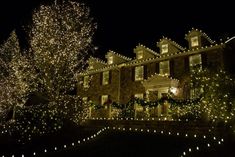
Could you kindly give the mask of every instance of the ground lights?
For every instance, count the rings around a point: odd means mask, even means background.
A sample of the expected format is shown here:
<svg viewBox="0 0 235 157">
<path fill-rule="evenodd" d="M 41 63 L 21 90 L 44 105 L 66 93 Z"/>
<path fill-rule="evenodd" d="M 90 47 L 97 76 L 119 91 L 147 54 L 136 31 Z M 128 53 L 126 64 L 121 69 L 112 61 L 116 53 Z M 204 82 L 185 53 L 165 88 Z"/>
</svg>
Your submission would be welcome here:
<svg viewBox="0 0 235 157">
<path fill-rule="evenodd" d="M 180 134 L 179 132 L 174 133 L 170 131 L 166 131 L 162 130 L 158 131 L 155 129 L 151 129 L 135 128 L 131 128 L 131 126 L 128 130 L 128 128 L 115 127 L 111 127 L 112 130 L 129 131 L 142 132 L 151 132 L 156 134 L 169 135 L 167 136 L 173 135 L 185 137 L 187 138 L 192 137 L 196 139 L 204 140 L 208 141 L 212 141 L 211 142 L 206 144 L 206 148 L 207 146 L 208 148 L 212 146 L 213 143 L 215 147 L 216 144 L 222 144 L 223 141 L 224 143 L 224 139 L 222 138 L 216 137 L 214 136 L 210 138 L 205 135 L 200 135 L 196 134 L 190 135 L 188 133 L 182 134 L 184 133 Z M 199 146 L 197 146 L 193 148 L 191 147 L 188 148 L 187 151 L 184 151 L 181 156 L 181 157 L 186 156 L 191 153 L 200 150 Z M 216 140 L 219 139 L 221 140 Z M 201 147 L 203 147 L 202 145 Z"/>
<path fill-rule="evenodd" d="M 41 152 L 33 152 L 32 155 L 35 156 L 38 154 L 43 153 L 49 153 L 55 152 L 61 150 L 70 149 L 68 148 L 79 146 L 79 145 L 95 138 L 102 133 L 108 130 L 114 130 L 125 131 L 123 132 L 129 131 L 145 133 L 151 133 L 164 135 L 173 136 L 181 136 L 187 138 L 191 138 L 203 140 L 206 142 L 206 145 L 202 147 L 206 147 L 208 148 L 217 144 L 219 145 L 223 143 L 224 141 L 224 139 L 219 137 L 214 136 L 209 138 L 209 136 L 197 134 L 182 133 L 171 131 L 167 131 L 156 129 L 143 128 L 125 127 L 108 127 L 110 126 L 100 129 L 99 131 L 92 135 L 81 140 L 77 140 L 77 142 L 73 142 L 70 144 L 65 144 L 59 147 L 58 146 L 54 146 L 46 148 Z M 181 157 L 184 156 L 186 156 L 191 153 L 196 151 L 200 151 L 201 146 L 197 146 L 195 147 L 191 147 L 187 148 L 184 152 L 183 151 Z M 25 154 L 22 154 L 21 157 L 25 157 Z M 17 154 L 13 154 L 12 157 L 13 157 Z M 3 154 L 2 157 L 5 157 Z M 3 133 L 5 132 L 4 130 Z"/>
<path fill-rule="evenodd" d="M 94 134 L 88 137 L 84 138 L 81 140 L 77 140 L 77 142 L 73 142 L 70 144 L 65 144 L 59 147 L 57 146 L 48 147 L 43 150 L 41 152 L 37 151 L 39 152 L 34 151 L 31 155 L 28 156 L 34 155 L 32 156 L 37 156 L 39 154 L 43 153 L 43 154 L 47 153 L 51 153 L 54 152 L 68 149 L 72 147 L 75 147 L 79 145 L 96 137 L 105 131 L 109 129 L 109 127 L 104 127 Z M 18 157 L 18 154 L 12 154 L 11 157 L 15 157 L 17 155 Z M 25 157 L 25 154 L 21 154 L 21 157 Z M 0 156 L 3 157 L 7 157 L 4 155 Z"/>
</svg>

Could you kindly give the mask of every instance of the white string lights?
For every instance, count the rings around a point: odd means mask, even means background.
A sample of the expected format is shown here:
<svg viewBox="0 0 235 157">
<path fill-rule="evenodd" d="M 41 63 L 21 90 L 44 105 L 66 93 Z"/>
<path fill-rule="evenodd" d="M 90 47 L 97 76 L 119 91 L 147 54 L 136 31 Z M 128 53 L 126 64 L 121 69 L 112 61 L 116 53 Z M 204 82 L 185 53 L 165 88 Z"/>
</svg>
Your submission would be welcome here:
<svg viewBox="0 0 235 157">
<path fill-rule="evenodd" d="M 156 135 L 174 136 L 178 136 L 184 138 L 188 138 L 200 140 L 204 141 L 205 145 L 204 146 L 202 145 L 194 147 L 190 147 L 183 151 L 181 157 L 186 156 L 193 152 L 203 150 L 201 149 L 209 148 L 213 146 L 220 145 L 224 142 L 224 138 L 213 136 L 211 134 L 208 129 L 208 133 L 207 135 L 205 134 L 199 133 L 201 134 L 189 133 L 181 133 L 173 131 L 168 131 L 160 129 L 161 130 L 157 129 L 130 127 L 125 127 L 115 126 L 111 127 L 107 126 L 108 127 L 104 127 L 94 134 L 85 138 L 78 140 L 76 141 L 78 142 L 73 142 L 69 144 L 65 144 L 60 146 L 53 146 L 46 148 L 41 152 L 33 152 L 32 154 L 33 156 L 37 156 L 37 154 L 46 153 L 51 153 L 63 150 L 69 149 L 73 147 L 77 147 L 81 144 L 93 139 L 97 137 L 102 133 L 103 133 L 108 130 L 112 130 L 114 131 L 116 130 L 124 132 L 132 132 L 149 133 L 153 133 Z M 25 157 L 25 153 L 20 156 Z M 11 155 L 14 157 L 16 154 Z M 5 157 L 5 155 L 2 155 L 2 157 Z"/>
</svg>

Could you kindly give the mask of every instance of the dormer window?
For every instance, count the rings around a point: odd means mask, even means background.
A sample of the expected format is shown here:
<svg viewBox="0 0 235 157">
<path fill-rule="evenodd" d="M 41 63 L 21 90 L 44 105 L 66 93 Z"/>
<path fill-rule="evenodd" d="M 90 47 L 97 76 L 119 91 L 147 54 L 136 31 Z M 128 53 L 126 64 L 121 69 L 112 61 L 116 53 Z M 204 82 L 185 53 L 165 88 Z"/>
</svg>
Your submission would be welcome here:
<svg viewBox="0 0 235 157">
<path fill-rule="evenodd" d="M 137 59 L 142 59 L 143 57 L 143 51 L 141 50 L 142 51 L 138 51 L 137 54 Z"/>
<path fill-rule="evenodd" d="M 198 36 L 195 36 L 191 38 L 191 47 L 199 46 Z"/>
<path fill-rule="evenodd" d="M 95 69 L 94 68 L 93 64 L 92 63 L 90 66 L 89 64 L 89 70 Z"/>
<path fill-rule="evenodd" d="M 108 64 L 113 64 L 113 56 L 109 56 L 108 59 Z"/>
<path fill-rule="evenodd" d="M 162 54 L 167 53 L 168 53 L 168 44 L 164 44 L 161 46 L 161 50 Z"/>
</svg>

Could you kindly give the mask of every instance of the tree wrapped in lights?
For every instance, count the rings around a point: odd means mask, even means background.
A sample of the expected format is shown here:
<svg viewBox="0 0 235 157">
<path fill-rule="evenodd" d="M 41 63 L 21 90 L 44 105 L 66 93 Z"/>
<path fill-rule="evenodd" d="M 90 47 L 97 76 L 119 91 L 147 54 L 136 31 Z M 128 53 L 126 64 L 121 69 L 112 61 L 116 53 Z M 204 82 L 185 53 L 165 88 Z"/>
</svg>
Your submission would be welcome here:
<svg viewBox="0 0 235 157">
<path fill-rule="evenodd" d="M 15 108 L 15 106 L 22 106 L 27 101 L 28 97 L 29 94 L 35 89 L 33 85 L 34 85 L 34 80 L 36 76 L 36 74 L 32 71 L 34 71 L 32 65 L 31 60 L 25 56 L 21 55 L 17 37 L 14 31 L 13 31 L 8 39 L 3 45 L 1 49 L 1 77 L 0 81 L 1 85 L 0 100 L 1 108 L 4 110 Z"/>
<path fill-rule="evenodd" d="M 221 121 L 226 122 L 232 118 L 233 118 L 234 114 L 234 107 L 232 103 L 234 99 L 235 87 L 235 83 L 234 81 L 225 71 L 221 70 L 215 71 L 207 69 L 202 70 L 201 68 L 196 68 L 192 71 L 191 78 L 191 89 L 194 90 L 194 95 L 197 96 L 201 96 L 200 107 L 199 111 L 202 115 L 204 113 L 208 119 L 214 121 L 212 122 L 216 122 Z"/>
<path fill-rule="evenodd" d="M 40 8 L 33 13 L 33 23 L 30 38 L 30 43 L 34 60 L 34 65 L 38 73 L 37 82 L 38 83 L 40 92 L 44 93 L 51 104 L 54 104 L 58 106 L 66 106 L 74 104 L 82 104 L 81 102 L 74 92 L 76 88 L 76 73 L 83 69 L 85 65 L 85 60 L 90 48 L 95 27 L 92 18 L 89 17 L 89 9 L 83 4 L 70 1 L 62 1 L 62 2 L 53 4 L 49 6 L 41 5 Z"/>
<path fill-rule="evenodd" d="M 7 72 L 2 76 L 6 76 L 1 83 L 4 83 L 4 89 L 1 96 L 1 104 L 8 106 L 13 105 L 18 109 L 15 111 L 16 119 L 14 124 L 8 124 L 5 126 L 11 134 L 18 135 L 19 138 L 30 139 L 33 135 L 42 134 L 55 131 L 61 128 L 63 124 L 63 120 L 71 120 L 79 123 L 82 117 L 87 116 L 88 106 L 84 105 L 79 97 L 77 97 L 75 92 L 76 84 L 76 72 L 79 72 L 85 65 L 85 59 L 91 44 L 91 40 L 95 27 L 89 15 L 89 10 L 85 5 L 72 2 L 63 2 L 58 5 L 54 4 L 50 6 L 46 6 L 42 5 L 39 9 L 34 12 L 32 30 L 30 33 L 30 42 L 31 48 L 30 53 L 24 53 L 25 55 L 20 55 L 18 41 L 14 33 L 3 46 L 7 50 L 13 55 L 9 57 L 9 62 L 3 62 L 1 67 L 5 68 Z M 32 100 L 29 106 L 18 107 L 26 104 L 32 95 L 43 96 L 46 103 L 35 105 Z M 5 52 L 0 54 L 6 54 Z"/>
</svg>

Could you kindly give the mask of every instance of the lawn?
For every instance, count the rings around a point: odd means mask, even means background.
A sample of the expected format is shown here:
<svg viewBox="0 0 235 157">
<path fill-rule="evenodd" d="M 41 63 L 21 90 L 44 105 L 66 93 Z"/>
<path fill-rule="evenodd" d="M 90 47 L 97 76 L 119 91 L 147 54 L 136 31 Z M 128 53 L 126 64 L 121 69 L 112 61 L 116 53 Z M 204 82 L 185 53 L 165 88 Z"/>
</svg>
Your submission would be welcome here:
<svg viewBox="0 0 235 157">
<path fill-rule="evenodd" d="M 1 136 L 0 145 L 0 156 L 4 155 L 4 157 L 8 156 L 12 157 L 12 153 L 15 157 L 24 155 L 23 157 L 33 156 L 33 153 L 36 152 L 36 156 L 45 157 L 85 157 L 94 156 L 111 157 L 122 156 L 135 157 L 153 156 L 176 157 L 180 157 L 185 152 L 187 156 L 196 157 L 211 157 L 209 156 L 218 157 L 222 156 L 225 157 L 235 157 L 235 152 L 233 148 L 235 143 L 233 139 L 227 139 L 218 146 L 218 140 L 213 140 L 211 136 L 206 139 L 200 138 L 196 138 L 191 135 L 186 136 L 182 134 L 178 137 L 175 132 L 171 132 L 171 134 L 165 131 L 162 135 L 158 130 L 156 134 L 152 131 L 146 132 L 146 130 L 142 132 L 133 130 L 131 131 L 125 130 L 125 131 L 109 129 L 105 130 L 95 137 L 93 136 L 98 132 L 99 128 L 85 126 L 81 127 L 70 126 L 68 125 L 58 133 L 40 137 L 25 145 L 19 145 L 12 143 L 13 139 Z M 196 147 L 200 147 L 200 151 L 196 151 Z M 87 140 L 87 138 L 92 136 L 94 137 Z M 206 146 L 210 142 L 210 147 Z M 192 152 L 189 152 L 189 148 L 191 148 Z M 86 139 L 86 141 L 82 140 Z"/>
<path fill-rule="evenodd" d="M 124 157 L 122 156 L 130 157 L 134 157 L 157 156 L 174 157 L 178 157 L 182 155 L 184 151 L 187 152 L 189 148 L 195 148 L 198 146 L 200 147 L 200 151 L 192 151 L 188 156 L 198 157 L 219 156 L 227 157 L 233 154 L 233 157 L 235 154 L 232 149 L 227 147 L 230 143 L 225 143 L 224 145 L 220 146 L 210 141 L 211 146 L 208 148 L 207 146 L 208 140 L 199 139 L 191 137 L 186 137 L 171 135 L 172 136 L 162 134 L 158 134 L 142 132 L 124 131 L 126 132 L 109 130 L 104 132 L 96 138 L 82 144 L 80 146 L 65 150 L 51 153 L 44 154 L 43 157 L 53 157 L 51 156 L 62 157 L 67 156 L 71 157 L 75 157 L 79 156 L 82 157 L 97 156 L 110 157 L 108 156 L 117 157 Z"/>
</svg>

